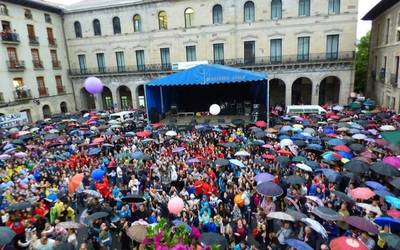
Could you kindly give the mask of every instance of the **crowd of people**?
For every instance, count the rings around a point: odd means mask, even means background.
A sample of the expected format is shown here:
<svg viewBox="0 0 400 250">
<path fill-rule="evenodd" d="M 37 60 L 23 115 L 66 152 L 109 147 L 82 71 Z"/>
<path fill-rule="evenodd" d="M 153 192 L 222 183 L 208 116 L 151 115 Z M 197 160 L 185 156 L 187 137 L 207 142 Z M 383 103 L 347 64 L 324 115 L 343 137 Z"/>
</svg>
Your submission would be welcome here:
<svg viewBox="0 0 400 250">
<path fill-rule="evenodd" d="M 0 245 L 5 249 L 33 249 L 37 250 L 66 249 L 145 249 L 138 236 L 131 232 L 132 225 L 140 224 L 150 226 L 165 218 L 174 226 L 197 227 L 201 232 L 216 236 L 201 240 L 204 245 L 217 245 L 222 249 L 400 249 L 400 200 L 398 196 L 400 188 L 400 160 L 397 146 L 382 138 L 382 133 L 396 134 L 400 117 L 394 113 L 378 111 L 362 112 L 335 106 L 326 114 L 278 115 L 274 118 L 276 125 L 269 128 L 263 120 L 253 124 L 240 120 L 221 122 L 217 125 L 203 123 L 180 126 L 172 121 L 166 124 L 131 121 L 121 122 L 98 116 L 94 113 L 60 119 L 48 119 L 35 124 L 1 131 L 0 178 L 1 233 Z M 167 204 L 172 197 L 180 197 L 184 202 L 184 210 L 175 216 L 169 212 Z"/>
</svg>

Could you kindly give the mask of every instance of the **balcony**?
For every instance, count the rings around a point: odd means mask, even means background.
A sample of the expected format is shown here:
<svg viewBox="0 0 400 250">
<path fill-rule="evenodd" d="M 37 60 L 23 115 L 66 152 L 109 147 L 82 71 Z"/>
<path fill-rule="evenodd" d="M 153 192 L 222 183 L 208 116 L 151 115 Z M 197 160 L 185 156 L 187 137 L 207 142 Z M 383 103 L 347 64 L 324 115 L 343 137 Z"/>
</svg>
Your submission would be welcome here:
<svg viewBox="0 0 400 250">
<path fill-rule="evenodd" d="M 18 61 L 14 60 L 12 61 L 7 61 L 8 71 L 11 72 L 20 72 L 25 70 L 25 65 L 24 61 Z"/>
<path fill-rule="evenodd" d="M 20 43 L 19 34 L 17 33 L 6 32 L 1 35 L 2 43 L 7 44 L 12 44 L 16 45 Z"/>
<path fill-rule="evenodd" d="M 66 93 L 65 86 L 63 85 L 57 85 L 56 89 L 57 87 L 57 94 L 65 94 Z"/>
<path fill-rule="evenodd" d="M 207 61 L 211 64 L 221 64 L 229 66 L 249 69 L 254 68 L 287 67 L 297 68 L 298 67 L 309 67 L 331 65 L 347 63 L 354 63 L 355 55 L 355 51 L 348 51 L 350 52 L 330 53 L 310 54 L 273 56 L 271 57 L 262 57 L 227 59 L 211 60 Z M 73 76 L 85 75 L 118 74 L 144 73 L 163 72 L 175 71 L 168 62 L 164 64 L 147 64 L 118 67 L 107 67 L 80 69 L 81 68 L 70 69 L 69 74 Z"/>
<path fill-rule="evenodd" d="M 53 69 L 61 69 L 61 65 L 60 61 L 54 61 L 53 59 L 52 63 Z"/>
<path fill-rule="evenodd" d="M 52 38 L 48 38 L 49 46 L 50 47 L 57 47 L 57 44 L 56 39 Z"/>
<path fill-rule="evenodd" d="M 38 91 L 40 97 L 48 96 L 49 94 L 48 92 L 48 88 L 44 87 L 40 87 L 39 86 Z"/>
<path fill-rule="evenodd" d="M 44 69 L 43 62 L 40 60 L 34 60 L 32 61 L 34 70 L 42 70 Z"/>
<path fill-rule="evenodd" d="M 21 101 L 28 100 L 32 99 L 31 91 L 28 89 L 18 89 L 13 92 L 14 96 L 14 99 L 17 101 Z"/>
<path fill-rule="evenodd" d="M 29 44 L 32 46 L 38 46 L 39 44 L 39 38 L 36 36 L 30 36 L 29 39 Z"/>
</svg>

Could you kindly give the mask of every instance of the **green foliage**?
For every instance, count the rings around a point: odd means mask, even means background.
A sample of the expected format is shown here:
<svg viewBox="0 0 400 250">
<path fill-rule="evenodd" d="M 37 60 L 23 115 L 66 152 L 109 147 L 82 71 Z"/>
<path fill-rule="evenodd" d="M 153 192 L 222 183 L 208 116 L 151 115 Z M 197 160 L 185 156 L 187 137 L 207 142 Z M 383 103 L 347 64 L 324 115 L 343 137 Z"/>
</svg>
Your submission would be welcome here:
<svg viewBox="0 0 400 250">
<path fill-rule="evenodd" d="M 369 32 L 364 36 L 362 37 L 358 45 L 357 44 L 356 59 L 355 80 L 355 86 L 354 91 L 357 92 L 364 92 L 366 87 L 367 82 L 368 70 L 369 55 L 370 39 L 370 32 Z"/>
</svg>

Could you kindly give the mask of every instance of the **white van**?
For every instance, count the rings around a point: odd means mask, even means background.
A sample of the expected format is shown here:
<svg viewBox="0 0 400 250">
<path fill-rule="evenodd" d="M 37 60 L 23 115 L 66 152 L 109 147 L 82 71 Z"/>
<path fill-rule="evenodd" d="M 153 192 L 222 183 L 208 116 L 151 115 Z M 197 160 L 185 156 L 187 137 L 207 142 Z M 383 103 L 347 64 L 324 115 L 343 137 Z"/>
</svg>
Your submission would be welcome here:
<svg viewBox="0 0 400 250">
<path fill-rule="evenodd" d="M 133 120 L 136 116 L 135 112 L 133 111 L 123 111 L 121 112 L 110 114 L 110 120 L 116 120 L 122 122 L 124 122 L 128 120 Z"/>
<path fill-rule="evenodd" d="M 325 109 L 318 105 L 289 105 L 288 107 L 287 105 L 286 113 L 289 114 L 324 114 L 328 112 Z"/>
</svg>

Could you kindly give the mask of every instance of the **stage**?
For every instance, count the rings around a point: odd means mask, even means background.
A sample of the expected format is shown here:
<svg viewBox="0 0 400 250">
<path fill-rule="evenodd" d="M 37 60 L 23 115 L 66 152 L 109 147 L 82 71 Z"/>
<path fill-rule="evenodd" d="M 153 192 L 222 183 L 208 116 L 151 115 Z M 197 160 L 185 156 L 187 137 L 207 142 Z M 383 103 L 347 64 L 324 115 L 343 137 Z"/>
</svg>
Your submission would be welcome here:
<svg viewBox="0 0 400 250">
<path fill-rule="evenodd" d="M 197 124 L 200 124 L 207 123 L 210 125 L 230 124 L 232 120 L 239 119 L 243 120 L 245 124 L 249 123 L 254 122 L 251 116 L 239 115 L 223 115 L 213 116 L 211 115 L 207 116 L 197 117 L 190 115 L 186 114 L 188 115 L 168 115 L 164 120 L 163 118 L 160 122 L 163 124 L 169 124 L 174 123 L 179 126 L 180 125 L 188 125 L 194 120 L 196 120 Z M 224 122 L 221 121 L 224 120 Z"/>
</svg>

